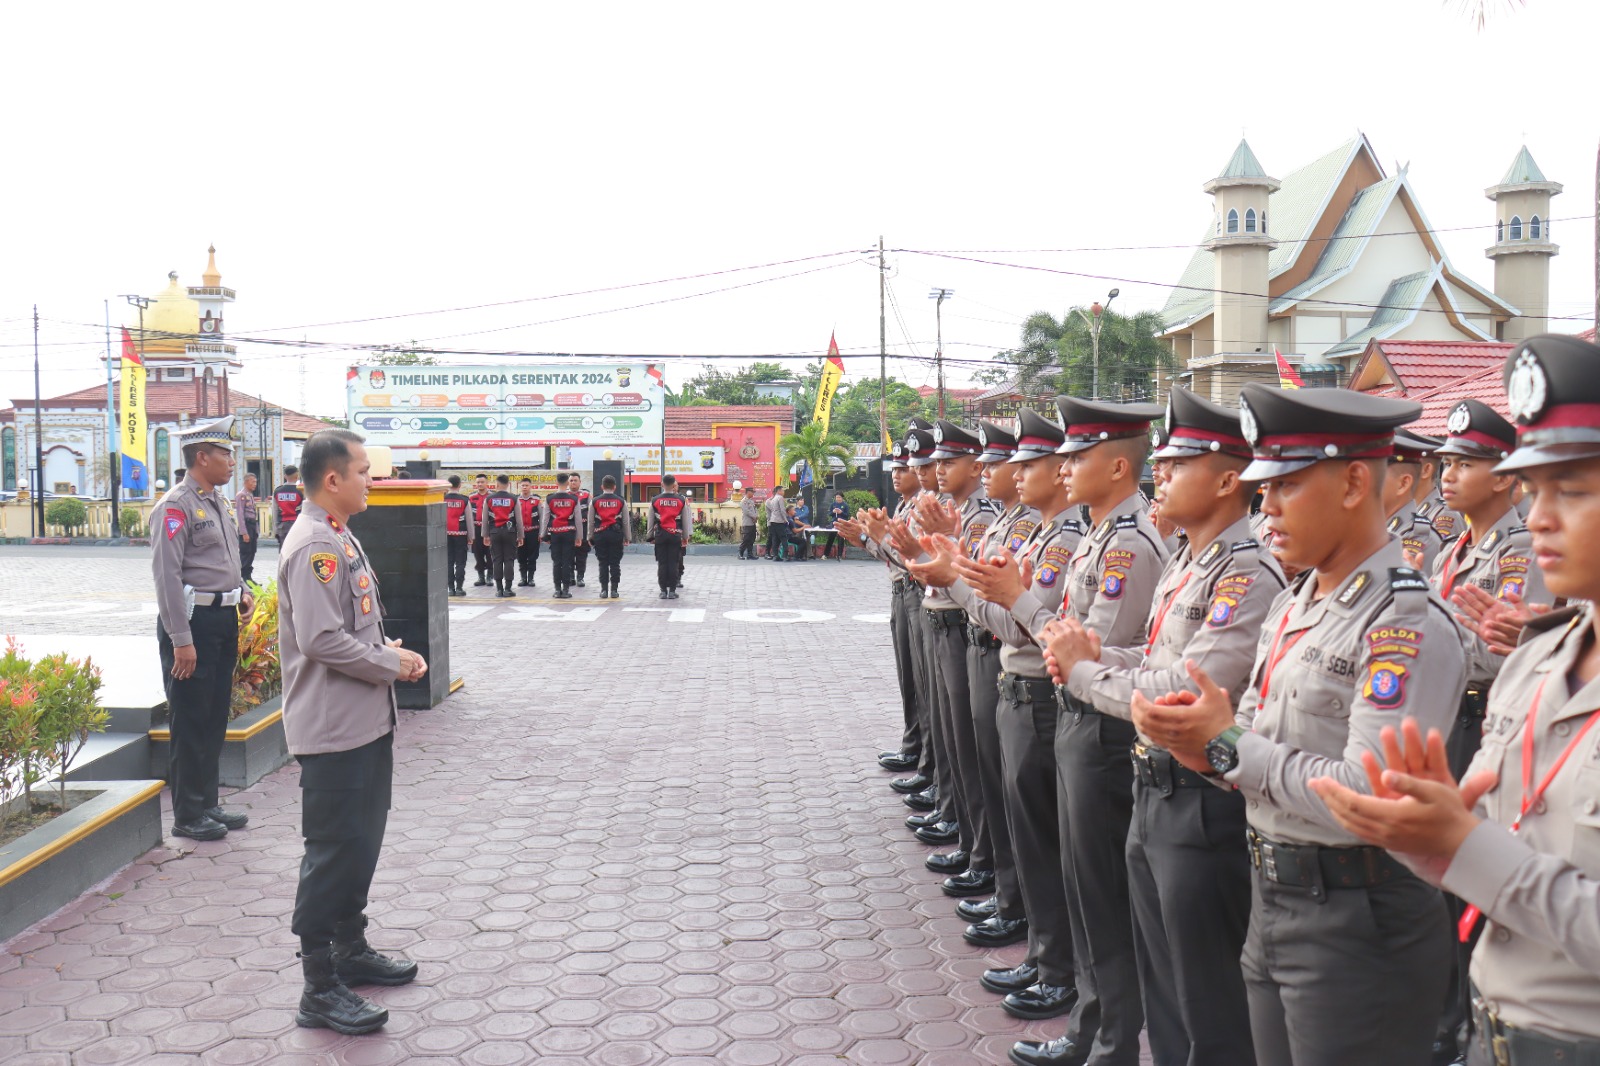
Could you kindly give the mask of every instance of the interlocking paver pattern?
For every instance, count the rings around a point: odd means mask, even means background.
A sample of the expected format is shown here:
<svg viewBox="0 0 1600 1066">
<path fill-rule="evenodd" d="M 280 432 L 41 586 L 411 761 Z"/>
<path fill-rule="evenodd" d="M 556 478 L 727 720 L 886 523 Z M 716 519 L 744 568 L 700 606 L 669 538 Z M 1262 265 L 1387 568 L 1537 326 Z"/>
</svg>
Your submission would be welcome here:
<svg viewBox="0 0 1600 1066">
<path fill-rule="evenodd" d="M 12 1066 L 52 1063 L 469 1063 L 489 1066 L 566 1061 L 631 1066 L 664 1063 L 883 1065 L 1002 1062 L 1012 1040 L 1056 1035 L 1060 1022 L 1025 1025 L 1006 1016 L 974 980 L 986 965 L 1021 962 L 1022 946 L 986 954 L 962 943 L 958 921 L 871 756 L 898 735 L 884 571 L 871 563 L 777 564 L 691 557 L 678 615 L 656 611 L 650 560 L 626 557 L 621 601 L 547 601 L 548 583 L 506 606 L 479 594 L 452 613 L 453 664 L 468 685 L 434 711 L 401 713 L 394 806 L 370 909 L 373 943 L 421 962 L 415 985 L 367 991 L 392 1012 L 385 1031 L 358 1039 L 294 1026 L 299 970 L 288 925 L 301 849 L 297 776 L 292 764 L 225 801 L 251 814 L 251 827 L 211 844 L 173 839 L 0 951 L 0 1060 Z M 147 557 L 140 550 L 0 549 L 0 628 L 17 633 L 129 633 L 150 627 Z M 115 620 L 58 606 L 101 603 Z M 270 575 L 276 557 L 269 545 L 257 567 Z M 756 609 L 765 621 L 724 617 Z"/>
</svg>

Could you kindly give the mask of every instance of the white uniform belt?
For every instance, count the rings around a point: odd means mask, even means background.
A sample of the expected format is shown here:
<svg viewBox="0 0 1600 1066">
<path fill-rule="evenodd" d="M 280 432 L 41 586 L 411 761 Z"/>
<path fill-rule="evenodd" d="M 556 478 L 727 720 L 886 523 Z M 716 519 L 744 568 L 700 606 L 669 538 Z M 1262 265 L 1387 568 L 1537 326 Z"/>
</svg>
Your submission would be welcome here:
<svg viewBox="0 0 1600 1066">
<path fill-rule="evenodd" d="M 195 591 L 194 596 L 194 602 L 196 606 L 235 606 L 241 602 L 242 590 L 237 588 L 223 592 L 205 592 Z"/>
</svg>

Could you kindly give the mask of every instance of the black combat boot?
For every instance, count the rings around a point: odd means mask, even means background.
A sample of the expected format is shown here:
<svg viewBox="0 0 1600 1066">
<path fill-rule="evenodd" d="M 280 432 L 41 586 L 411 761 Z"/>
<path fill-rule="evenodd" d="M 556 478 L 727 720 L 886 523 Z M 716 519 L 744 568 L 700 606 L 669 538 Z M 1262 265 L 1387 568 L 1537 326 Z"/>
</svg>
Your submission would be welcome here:
<svg viewBox="0 0 1600 1066">
<path fill-rule="evenodd" d="M 364 934 L 367 920 L 364 915 L 350 921 L 339 923 L 335 928 L 335 938 L 332 950 L 334 962 L 339 979 L 348 985 L 376 984 L 393 986 L 410 983 L 417 976 L 418 968 L 415 962 L 402 958 L 391 958 L 375 951 L 368 943 Z"/>
<path fill-rule="evenodd" d="M 384 1026 L 388 1019 L 388 1012 L 351 991 L 337 974 L 331 945 L 300 954 L 305 982 L 296 1017 L 296 1024 L 305 1028 L 328 1028 L 345 1035 L 360 1035 L 372 1032 Z"/>
</svg>

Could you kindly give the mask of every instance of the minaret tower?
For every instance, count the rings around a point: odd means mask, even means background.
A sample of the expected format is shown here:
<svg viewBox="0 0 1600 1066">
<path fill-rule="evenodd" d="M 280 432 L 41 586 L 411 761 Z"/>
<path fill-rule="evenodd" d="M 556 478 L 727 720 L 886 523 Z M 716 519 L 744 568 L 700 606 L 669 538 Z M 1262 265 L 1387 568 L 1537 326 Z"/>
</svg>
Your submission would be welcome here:
<svg viewBox="0 0 1600 1066">
<path fill-rule="evenodd" d="M 1214 278 L 1213 353 L 1260 353 L 1268 347 L 1268 256 L 1277 243 L 1269 234 L 1267 213 L 1270 195 L 1282 185 L 1277 179 L 1267 176 L 1246 141 L 1242 140 L 1222 172 L 1203 187 L 1214 197 L 1216 207 L 1214 233 L 1205 245 L 1214 252 Z"/>
<path fill-rule="evenodd" d="M 1564 190 L 1561 184 L 1547 180 L 1524 145 L 1498 185 L 1486 189 L 1485 195 L 1496 204 L 1495 243 L 1485 252 L 1495 263 L 1494 293 L 1518 308 L 1522 315 L 1503 323 L 1500 338 L 1514 343 L 1548 330 L 1550 259 L 1560 251 L 1550 238 L 1551 198 Z"/>
<path fill-rule="evenodd" d="M 187 351 L 195 363 L 195 378 L 202 411 L 225 413 L 232 409 L 228 377 L 229 367 L 236 365 L 236 349 L 223 341 L 223 309 L 235 299 L 235 291 L 222 286 L 220 273 L 215 262 L 215 248 L 213 244 L 208 249 L 208 263 L 200 286 L 187 286 L 187 294 L 198 308 L 198 341 L 187 345 Z"/>
</svg>

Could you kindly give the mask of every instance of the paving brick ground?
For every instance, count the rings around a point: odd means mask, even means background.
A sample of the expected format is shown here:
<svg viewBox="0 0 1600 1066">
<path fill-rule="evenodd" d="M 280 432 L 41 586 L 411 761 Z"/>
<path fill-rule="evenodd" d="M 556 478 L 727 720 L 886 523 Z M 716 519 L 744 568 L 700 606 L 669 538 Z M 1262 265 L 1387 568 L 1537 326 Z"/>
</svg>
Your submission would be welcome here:
<svg viewBox="0 0 1600 1066">
<path fill-rule="evenodd" d="M 611 1066 L 681 1063 L 893 1066 L 1003 1062 L 1011 1041 L 1057 1035 L 1059 1021 L 1024 1025 L 1007 1017 L 974 980 L 987 964 L 1020 962 L 1021 947 L 986 954 L 963 944 L 954 914 L 872 755 L 898 735 L 883 570 L 870 563 L 779 564 L 691 558 L 677 615 L 656 613 L 649 559 L 627 558 L 622 601 L 542 601 L 524 596 L 507 608 L 484 596 L 454 612 L 453 657 L 468 686 L 435 711 L 402 713 L 395 802 L 371 908 L 374 943 L 420 960 L 415 985 L 370 991 L 393 1015 L 382 1033 L 353 1039 L 293 1026 L 299 975 L 288 925 L 299 855 L 297 773 L 289 766 L 226 801 L 252 815 L 251 827 L 213 844 L 171 839 L 104 886 L 0 949 L 0 1061 L 10 1066 L 146 1062 L 315 1064 L 586 1062 Z M 138 550 L 0 549 L 0 631 L 127 633 L 148 624 L 148 558 Z M 127 613 L 117 623 L 47 609 L 69 601 Z"/>
</svg>

